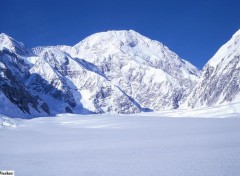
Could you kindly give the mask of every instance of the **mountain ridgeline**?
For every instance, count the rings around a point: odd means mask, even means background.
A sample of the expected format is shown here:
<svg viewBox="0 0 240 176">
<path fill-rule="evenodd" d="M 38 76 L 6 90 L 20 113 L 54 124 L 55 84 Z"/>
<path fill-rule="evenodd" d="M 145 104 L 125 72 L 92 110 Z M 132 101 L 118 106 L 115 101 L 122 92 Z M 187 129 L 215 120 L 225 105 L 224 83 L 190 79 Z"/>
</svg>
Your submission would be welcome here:
<svg viewBox="0 0 240 176">
<path fill-rule="evenodd" d="M 24 44 L 13 39 L 5 34 L 0 34 L 0 113 L 12 117 L 28 118 L 42 116 L 55 115 L 59 113 L 76 113 L 80 114 L 103 113 L 120 113 L 124 114 L 154 111 L 159 111 L 165 109 L 190 108 L 215 105 L 239 101 L 240 83 L 240 31 L 237 32 L 228 43 L 223 46 L 206 65 L 202 72 L 187 61 L 182 59 L 175 53 L 171 51 L 161 43 L 150 39 L 141 35 L 133 30 L 128 31 L 112 31 L 97 33 L 90 36 L 73 46 L 64 46 L 64 45 L 40 47 L 29 49 Z"/>
</svg>

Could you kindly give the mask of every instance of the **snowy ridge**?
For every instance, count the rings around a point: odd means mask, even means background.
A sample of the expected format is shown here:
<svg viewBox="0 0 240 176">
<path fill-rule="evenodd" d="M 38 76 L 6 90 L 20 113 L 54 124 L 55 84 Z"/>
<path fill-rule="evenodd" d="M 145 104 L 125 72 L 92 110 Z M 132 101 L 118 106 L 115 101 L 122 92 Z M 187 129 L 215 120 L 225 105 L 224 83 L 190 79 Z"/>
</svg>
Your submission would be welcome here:
<svg viewBox="0 0 240 176">
<path fill-rule="evenodd" d="M 225 65 L 230 62 L 233 58 L 234 57 L 236 57 L 236 55 L 240 55 L 240 29 L 239 29 L 226 44 L 223 45 L 209 61 L 207 64 L 208 65 L 215 67 L 219 65 L 219 64 L 224 65 Z M 229 57 L 226 57 L 227 56 Z"/>
<path fill-rule="evenodd" d="M 238 30 L 227 43 L 223 45 L 204 67 L 202 75 L 197 85 L 190 95 L 186 104 L 185 103 L 185 107 L 200 107 L 204 106 L 206 107 L 210 106 L 215 105 L 227 104 L 234 101 L 239 103 L 240 97 L 240 38 L 240 30 Z"/>
<path fill-rule="evenodd" d="M 186 61 L 181 59 L 173 52 L 161 43 L 150 39 L 141 35 L 133 30 L 127 31 L 110 31 L 93 34 L 71 48 L 72 49 L 63 50 L 73 57 L 81 58 L 95 65 L 106 77 L 110 81 L 139 103 L 140 107 L 147 108 L 154 110 L 177 108 L 181 102 L 183 102 L 189 92 L 195 85 L 198 79 L 199 72 L 196 68 Z M 160 91 L 157 90 L 161 87 Z M 170 89 L 167 93 L 166 91 Z"/>
<path fill-rule="evenodd" d="M 88 67 L 92 68 L 86 63 L 83 65 L 81 60 L 72 58 L 68 55 L 60 50 L 56 49 L 51 49 L 47 48 L 41 53 L 40 58 L 36 64 L 30 70 L 31 75 L 27 81 L 27 85 L 33 90 L 37 90 L 35 93 L 39 92 L 38 95 L 47 101 L 49 97 L 45 94 L 49 94 L 56 99 L 62 101 L 62 111 L 58 101 L 58 107 L 59 109 L 55 109 L 56 113 L 63 112 L 86 113 L 84 112 L 102 113 L 107 111 L 111 111 L 121 113 L 125 113 L 140 112 L 137 109 L 126 96 L 107 80 L 102 76 L 97 73 L 95 69 L 89 70 L 84 68 Z M 40 80 L 33 75 L 41 75 L 42 79 Z M 49 86 L 47 85 L 52 85 L 51 90 L 46 90 Z M 35 85 L 41 85 L 42 90 L 38 90 L 38 86 Z M 68 106 L 64 105 L 68 101 Z M 120 105 L 121 102 L 125 102 L 124 104 Z M 44 96 L 40 95 L 45 92 Z M 104 101 L 108 100 L 108 102 Z M 105 99 L 107 100 L 100 100 Z"/>
<path fill-rule="evenodd" d="M 31 55 L 32 54 L 31 50 L 28 49 L 24 44 L 20 42 L 15 40 L 9 36 L 3 33 L 1 33 L 0 36 L 0 50 L 3 50 L 4 48 L 8 49 L 12 52 L 20 55 L 27 56 Z"/>
<path fill-rule="evenodd" d="M 34 54 L 36 55 L 40 55 L 45 49 L 55 49 L 64 50 L 68 50 L 72 47 L 71 46 L 63 45 L 59 45 L 55 46 L 41 46 L 35 47 L 31 49 Z"/>
<path fill-rule="evenodd" d="M 240 31 L 233 35 L 232 39 L 222 47 L 206 65 L 202 72 L 185 60 L 182 59 L 175 53 L 158 41 L 152 40 L 132 30 L 123 30 L 121 31 L 111 31 L 96 33 L 86 38 L 73 46 L 59 45 L 55 46 L 37 47 L 30 50 L 23 44 L 4 34 L 0 34 L 0 99 L 1 113 L 7 115 L 11 115 L 7 107 L 12 107 L 17 110 L 11 116 L 28 118 L 38 116 L 55 115 L 59 113 L 77 113 L 82 114 L 109 113 L 113 114 L 117 113 L 126 114 L 142 112 L 170 110 L 179 108 L 187 108 L 208 107 L 214 105 L 223 105 L 240 101 L 240 88 L 239 83 L 240 67 Z M 19 92 L 24 92 L 22 96 Z"/>
</svg>

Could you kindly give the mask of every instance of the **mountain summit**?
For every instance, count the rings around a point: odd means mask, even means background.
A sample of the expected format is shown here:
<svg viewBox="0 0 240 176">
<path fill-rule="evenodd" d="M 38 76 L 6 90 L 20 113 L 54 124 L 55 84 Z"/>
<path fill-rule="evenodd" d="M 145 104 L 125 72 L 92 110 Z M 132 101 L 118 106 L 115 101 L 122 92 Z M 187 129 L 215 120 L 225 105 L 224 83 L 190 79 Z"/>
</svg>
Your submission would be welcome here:
<svg viewBox="0 0 240 176">
<path fill-rule="evenodd" d="M 73 57 L 81 58 L 90 63 L 94 64 L 108 80 L 123 91 L 127 95 L 132 98 L 143 108 L 147 108 L 153 110 L 157 110 L 173 108 L 177 108 L 182 101 L 184 101 L 189 92 L 195 85 L 198 79 L 199 73 L 198 69 L 186 61 L 181 59 L 177 54 L 171 51 L 161 43 L 150 39 L 132 30 L 127 31 L 110 31 L 93 34 L 71 48 L 64 51 Z"/>
<path fill-rule="evenodd" d="M 27 48 L 24 44 L 18 41 L 17 41 L 11 37 L 4 33 L 1 33 L 0 36 L 0 50 L 3 50 L 5 48 L 16 54 L 20 55 L 27 56 L 31 54 L 32 54 L 31 50 Z"/>
</svg>

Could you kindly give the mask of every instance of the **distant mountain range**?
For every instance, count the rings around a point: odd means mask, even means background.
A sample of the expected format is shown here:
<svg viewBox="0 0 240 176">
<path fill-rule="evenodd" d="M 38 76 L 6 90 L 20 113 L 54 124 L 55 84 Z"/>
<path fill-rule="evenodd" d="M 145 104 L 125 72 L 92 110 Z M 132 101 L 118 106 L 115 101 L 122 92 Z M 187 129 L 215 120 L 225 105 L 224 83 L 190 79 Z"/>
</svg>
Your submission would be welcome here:
<svg viewBox="0 0 240 176">
<path fill-rule="evenodd" d="M 159 111 L 165 109 L 192 108 L 217 105 L 240 101 L 240 30 L 235 33 L 228 43 L 222 46 L 219 50 L 201 71 L 187 61 L 182 59 L 175 53 L 171 51 L 161 43 L 150 39 L 132 30 L 127 31 L 110 31 L 93 34 L 77 44 L 73 46 L 63 46 L 65 45 L 40 47 L 29 49 L 22 43 L 15 40 L 4 33 L 0 34 L 0 114 L 6 115 L 12 117 L 28 118 L 42 116 L 55 115 L 59 113 L 77 113 L 81 114 L 100 113 L 121 113 L 125 114 L 152 111 Z"/>
</svg>

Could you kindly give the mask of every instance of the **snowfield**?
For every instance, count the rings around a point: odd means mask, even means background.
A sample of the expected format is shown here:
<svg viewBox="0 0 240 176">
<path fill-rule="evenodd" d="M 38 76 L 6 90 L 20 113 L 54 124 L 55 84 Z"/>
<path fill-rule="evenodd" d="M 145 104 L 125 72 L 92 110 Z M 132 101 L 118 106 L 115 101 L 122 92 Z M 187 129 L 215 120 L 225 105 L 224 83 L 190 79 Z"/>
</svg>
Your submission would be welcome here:
<svg viewBox="0 0 240 176">
<path fill-rule="evenodd" d="M 224 106 L 220 108 L 227 118 L 168 118 L 165 116 L 176 116 L 180 114 L 185 115 L 187 114 L 184 110 L 172 113 L 168 112 L 158 113 L 144 113 L 126 116 L 127 115 L 87 115 L 89 116 L 63 114 L 56 117 L 49 118 L 37 118 L 29 120 L 15 119 L 9 119 L 5 117 L 0 117 L 1 121 L 12 125 L 1 125 L 0 132 L 0 170 L 14 170 L 16 176 L 63 176 L 67 175 L 92 176 L 201 176 L 240 176 L 240 118 L 230 118 L 233 117 L 239 117 L 239 112 L 225 112 L 228 108 Z M 220 110 L 208 109 L 208 115 L 212 117 L 218 117 Z M 208 116 L 199 110 L 195 110 L 187 115 Z"/>
</svg>

